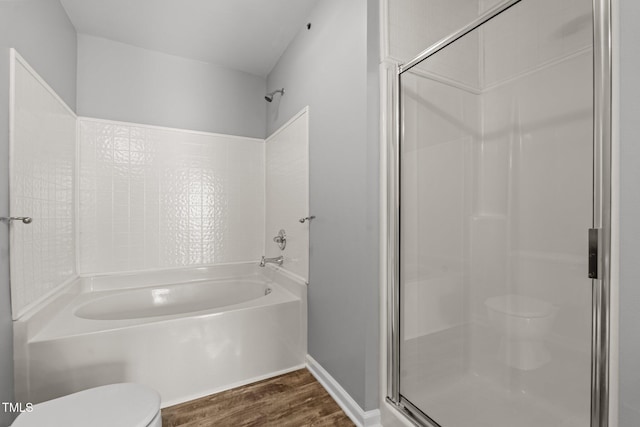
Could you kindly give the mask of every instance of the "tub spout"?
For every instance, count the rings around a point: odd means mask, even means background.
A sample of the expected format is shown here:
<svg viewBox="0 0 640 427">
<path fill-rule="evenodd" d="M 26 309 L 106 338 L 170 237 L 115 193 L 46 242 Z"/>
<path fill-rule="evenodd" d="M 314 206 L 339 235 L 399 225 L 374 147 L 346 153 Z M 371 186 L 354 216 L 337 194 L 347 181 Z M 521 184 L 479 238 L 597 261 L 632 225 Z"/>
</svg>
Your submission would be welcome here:
<svg viewBox="0 0 640 427">
<path fill-rule="evenodd" d="M 283 256 L 280 256 L 272 258 L 267 258 L 264 256 L 262 256 L 261 261 L 259 265 L 261 267 L 265 267 L 267 263 L 271 263 L 276 264 L 280 266 L 283 264 Z"/>
</svg>

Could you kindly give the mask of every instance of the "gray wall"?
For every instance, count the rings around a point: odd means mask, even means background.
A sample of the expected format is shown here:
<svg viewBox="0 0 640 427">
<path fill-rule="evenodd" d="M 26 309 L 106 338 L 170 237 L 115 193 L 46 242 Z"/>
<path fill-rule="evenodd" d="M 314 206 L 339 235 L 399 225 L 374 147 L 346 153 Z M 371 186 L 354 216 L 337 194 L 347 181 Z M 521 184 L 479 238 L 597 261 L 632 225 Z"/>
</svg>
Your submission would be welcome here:
<svg viewBox="0 0 640 427">
<path fill-rule="evenodd" d="M 342 386 L 364 410 L 378 407 L 378 231 L 379 189 L 377 117 L 378 109 L 377 1 L 357 0 L 325 0 L 318 2 L 309 19 L 312 24 L 310 31 L 303 27 L 267 78 L 269 90 L 285 86 L 286 94 L 269 105 L 267 119 L 269 135 L 307 104 L 310 108 L 310 213 L 317 216 L 310 229 L 309 352 Z"/>
<path fill-rule="evenodd" d="M 58 0 L 20 0 L 18 1 L 0 1 L 0 47 L 14 47 L 74 111 L 76 107 L 76 60 L 77 56 L 76 33 L 74 28 Z"/>
<path fill-rule="evenodd" d="M 84 116 L 219 133 L 263 138 L 265 134 L 266 103 L 263 98 L 266 88 L 264 78 L 202 62 L 144 49 L 101 38 L 78 34 L 78 114 Z"/>
<path fill-rule="evenodd" d="M 76 33 L 59 2 L 51 0 L 22 0 L 12 2 L 0 1 L 0 216 L 7 216 L 9 212 L 8 133 L 9 47 L 14 47 L 56 91 L 71 108 L 75 108 L 76 92 Z M 12 325 L 11 321 L 8 247 L 9 242 L 8 229 L 5 223 L 0 223 L 0 402 L 13 401 L 13 366 Z M 7 426 L 13 419 L 13 414 L 6 414 L 0 407 L 0 426 Z"/>
<path fill-rule="evenodd" d="M 620 412 L 620 427 L 640 427 L 640 232 L 640 145 L 639 141 L 640 129 L 640 85 L 637 80 L 640 75 L 640 50 L 638 49 L 640 13 L 640 3 L 636 0 L 619 0 L 620 36 L 620 216 Z"/>
</svg>

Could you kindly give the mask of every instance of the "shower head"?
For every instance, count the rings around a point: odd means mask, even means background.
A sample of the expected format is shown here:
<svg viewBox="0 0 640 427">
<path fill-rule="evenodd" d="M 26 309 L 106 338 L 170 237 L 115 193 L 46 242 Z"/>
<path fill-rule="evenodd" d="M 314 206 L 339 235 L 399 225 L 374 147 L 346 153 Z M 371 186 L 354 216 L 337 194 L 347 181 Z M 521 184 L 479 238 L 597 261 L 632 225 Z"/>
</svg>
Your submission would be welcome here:
<svg viewBox="0 0 640 427">
<path fill-rule="evenodd" d="M 280 88 L 282 89 L 279 89 L 269 93 L 264 97 L 267 102 L 272 102 L 274 97 L 276 93 L 281 93 L 279 94 L 284 95 L 285 91 L 284 88 Z"/>
</svg>

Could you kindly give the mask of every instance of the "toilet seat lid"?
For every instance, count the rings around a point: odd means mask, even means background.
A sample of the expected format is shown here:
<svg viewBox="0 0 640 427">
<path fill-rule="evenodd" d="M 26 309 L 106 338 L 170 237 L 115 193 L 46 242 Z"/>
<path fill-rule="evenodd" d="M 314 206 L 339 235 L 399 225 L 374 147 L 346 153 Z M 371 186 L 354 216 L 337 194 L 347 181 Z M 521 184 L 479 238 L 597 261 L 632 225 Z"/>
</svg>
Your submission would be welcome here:
<svg viewBox="0 0 640 427">
<path fill-rule="evenodd" d="M 32 412 L 24 412 L 17 418 L 12 427 L 37 427 L 41 426 L 56 427 L 147 427 L 160 410 L 160 397 L 157 392 L 140 384 L 128 383 L 121 383 L 93 388 L 34 405 Z"/>
<path fill-rule="evenodd" d="M 489 308 L 501 313 L 513 316 L 522 317 L 545 317 L 550 315 L 557 309 L 552 304 L 535 298 L 521 295 L 508 294 L 489 298 L 484 302 Z"/>
</svg>

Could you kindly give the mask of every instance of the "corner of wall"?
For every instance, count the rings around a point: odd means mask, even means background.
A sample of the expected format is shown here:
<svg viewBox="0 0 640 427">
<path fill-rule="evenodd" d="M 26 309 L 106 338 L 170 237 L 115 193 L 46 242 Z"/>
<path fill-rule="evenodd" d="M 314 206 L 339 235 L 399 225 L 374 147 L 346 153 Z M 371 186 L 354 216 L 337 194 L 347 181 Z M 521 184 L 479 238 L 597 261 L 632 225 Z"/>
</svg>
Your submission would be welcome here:
<svg viewBox="0 0 640 427">
<path fill-rule="evenodd" d="M 380 126 L 381 115 L 380 92 L 380 69 L 379 65 L 380 53 L 380 0 L 367 0 L 367 145 L 367 178 L 368 186 L 367 208 L 370 229 L 376 231 L 369 234 L 368 246 L 371 247 L 369 265 L 377 265 L 380 245 L 379 231 L 380 223 L 380 145 L 381 141 Z M 370 292 L 368 301 L 366 305 L 369 309 L 368 315 L 366 348 L 365 399 L 365 410 L 378 408 L 380 392 L 379 385 L 379 371 L 380 355 L 378 350 L 380 333 L 379 322 L 381 316 L 379 292 Z M 368 283 L 378 283 L 380 278 L 378 269 L 370 269 L 367 279 Z"/>
<path fill-rule="evenodd" d="M 372 63 L 377 66 L 378 58 L 367 56 L 379 49 L 378 40 L 370 37 L 377 33 L 378 0 L 359 2 L 327 0 L 318 3 L 308 18 L 314 24 L 309 31 L 303 29 L 290 44 L 268 76 L 269 89 L 285 87 L 288 94 L 269 105 L 268 128 L 272 132 L 304 106 L 309 105 L 312 111 L 309 130 L 310 158 L 310 213 L 318 217 L 310 229 L 311 254 L 310 262 L 309 325 L 309 352 L 340 384 L 363 409 L 378 407 L 378 305 L 377 270 L 370 267 L 377 264 L 378 184 L 377 120 L 377 105 L 368 105 L 376 100 L 378 90 L 377 71 L 371 71 Z M 376 119 L 369 120 L 375 112 Z"/>
</svg>

